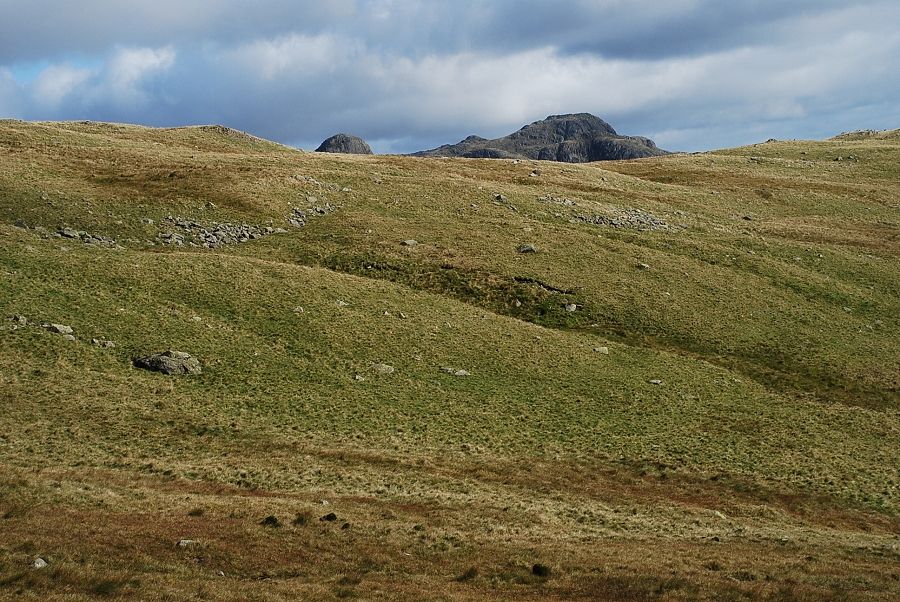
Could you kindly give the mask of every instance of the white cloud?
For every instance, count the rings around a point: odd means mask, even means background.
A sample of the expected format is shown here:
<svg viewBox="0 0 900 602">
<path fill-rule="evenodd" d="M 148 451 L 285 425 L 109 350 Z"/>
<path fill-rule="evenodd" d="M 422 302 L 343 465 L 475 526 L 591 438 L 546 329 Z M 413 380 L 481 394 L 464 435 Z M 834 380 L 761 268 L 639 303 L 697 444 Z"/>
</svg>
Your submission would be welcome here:
<svg viewBox="0 0 900 602">
<path fill-rule="evenodd" d="M 146 81 L 153 76 L 163 74 L 171 68 L 175 61 L 176 53 L 172 47 L 156 48 L 123 48 L 117 50 L 97 68 L 80 68 L 66 63 L 51 64 L 40 71 L 33 81 L 23 86 L 31 100 L 30 116 L 40 118 L 82 118 L 86 112 L 102 108 L 118 111 L 137 111 L 143 108 L 154 95 L 143 88 Z"/>
<path fill-rule="evenodd" d="M 76 68 L 65 64 L 48 66 L 37 76 L 32 85 L 32 96 L 35 102 L 42 106 L 49 108 L 56 108 L 71 94 L 88 81 L 92 74 L 91 70 Z"/>
<path fill-rule="evenodd" d="M 334 35 L 326 34 L 312 36 L 295 34 L 271 39 L 263 39 L 244 44 L 224 52 L 222 57 L 226 63 L 231 63 L 264 80 L 271 80 L 277 77 L 292 76 L 307 76 L 325 71 L 333 71 L 345 66 L 358 55 L 361 46 L 358 41 L 351 39 L 341 39 Z"/>
<path fill-rule="evenodd" d="M 114 99 L 119 103 L 144 103 L 148 97 L 141 87 L 142 80 L 149 76 L 167 71 L 174 63 L 176 56 L 175 50 L 171 46 L 160 48 L 131 48 L 119 50 L 112 58 L 104 70 L 105 86 Z"/>
<path fill-rule="evenodd" d="M 20 116 L 21 104 L 21 90 L 12 73 L 6 68 L 0 67 L 0 118 L 16 118 Z"/>
</svg>

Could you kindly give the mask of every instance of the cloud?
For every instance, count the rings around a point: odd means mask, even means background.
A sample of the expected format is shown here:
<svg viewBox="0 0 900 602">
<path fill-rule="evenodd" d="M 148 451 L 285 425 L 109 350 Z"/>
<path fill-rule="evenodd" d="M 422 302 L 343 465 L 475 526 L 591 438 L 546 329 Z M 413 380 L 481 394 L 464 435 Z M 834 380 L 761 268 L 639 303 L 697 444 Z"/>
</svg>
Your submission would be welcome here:
<svg viewBox="0 0 900 602">
<path fill-rule="evenodd" d="M 9 69 L 0 67 L 0 118 L 9 117 L 17 118 L 20 114 L 22 102 L 21 101 L 21 88 L 17 83 L 12 73 Z"/>
<path fill-rule="evenodd" d="M 148 99 L 148 95 L 141 87 L 142 82 L 148 77 L 168 70 L 174 63 L 176 54 L 173 48 L 169 47 L 155 49 L 149 48 L 123 49 L 117 52 L 109 62 L 105 70 L 105 80 L 101 86 L 102 91 L 109 93 L 114 102 L 124 105 L 128 103 L 140 105 L 145 103 Z"/>
<path fill-rule="evenodd" d="M 147 88 L 147 84 L 155 78 L 166 73 L 175 64 L 176 52 L 170 47 L 156 48 L 118 48 L 108 58 L 95 68 L 76 67 L 68 63 L 50 64 L 39 71 L 32 81 L 14 87 L 13 95 L 20 100 L 18 112 L 27 118 L 40 119 L 64 119 L 79 118 L 85 115 L 123 115 L 140 122 L 141 114 L 149 103 L 160 100 L 157 96 L 161 90 Z M 22 111 L 21 102 L 23 98 L 28 100 L 27 107 Z M 0 73 L 0 100 L 4 85 Z M 11 71 L 5 70 L 6 78 L 12 79 Z M 166 81 L 163 86 L 173 85 L 174 81 Z"/>
<path fill-rule="evenodd" d="M 0 22 L 0 64 L 48 59 L 55 60 L 73 54 L 99 54 L 115 46 L 150 47 L 190 44 L 199 40 L 231 45 L 250 39 L 288 34 L 296 31 L 315 32 L 350 19 L 357 10 L 355 0 L 330 0 L 326 2 L 296 2 L 292 0 L 260 0 L 251 4 L 243 0 L 131 0 L 124 2 L 105 0 L 27 0 L 0 0 L 0 12 L 4 17 Z"/>
<path fill-rule="evenodd" d="M 269 40 L 263 39 L 243 44 L 234 49 L 223 52 L 222 59 L 264 80 L 272 80 L 278 77 L 305 77 L 325 71 L 335 71 L 360 55 L 362 48 L 357 40 L 343 40 L 334 35 L 325 34 L 313 36 L 293 34 Z"/>
<path fill-rule="evenodd" d="M 91 71 L 87 69 L 79 69 L 66 64 L 49 66 L 39 73 L 32 85 L 31 95 L 35 103 L 45 108 L 54 109 L 58 107 L 66 97 L 73 93 L 91 77 Z"/>
<path fill-rule="evenodd" d="M 36 0 L 12 11 L 14 18 L 0 23 L 0 110 L 36 119 L 83 118 L 165 125 L 218 122 L 309 149 L 329 135 L 343 130 L 366 137 L 377 151 L 410 151 L 456 141 L 469 134 L 497 137 L 551 113 L 590 111 L 610 121 L 621 133 L 656 136 L 661 146 L 689 150 L 744 143 L 766 138 L 827 134 L 854 127 L 897 127 L 900 86 L 900 37 L 894 24 L 900 21 L 900 4 L 886 0 L 865 0 L 854 3 L 819 0 L 732 2 L 679 0 L 663 3 L 647 0 L 575 0 L 565 3 L 538 0 L 450 1 L 351 0 L 300 4 L 283 0 L 254 3 L 253 9 L 238 0 L 136 1 L 127 4 L 87 0 L 77 5 Z M 10 81 L 10 68 L 24 60 L 49 65 L 32 81 Z M 40 28 L 25 18 L 39 9 L 48 13 Z"/>
</svg>

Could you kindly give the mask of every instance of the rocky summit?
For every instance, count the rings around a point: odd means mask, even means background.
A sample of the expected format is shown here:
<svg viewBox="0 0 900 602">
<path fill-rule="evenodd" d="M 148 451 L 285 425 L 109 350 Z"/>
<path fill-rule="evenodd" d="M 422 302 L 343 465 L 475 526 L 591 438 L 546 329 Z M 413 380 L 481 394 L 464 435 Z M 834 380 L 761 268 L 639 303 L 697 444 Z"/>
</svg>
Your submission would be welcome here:
<svg viewBox="0 0 900 602">
<path fill-rule="evenodd" d="M 371 155 L 373 153 L 369 145 L 361 138 L 351 135 L 340 133 L 325 139 L 316 150 L 316 152 L 323 152 L 349 154 L 360 154 Z"/>
<path fill-rule="evenodd" d="M 441 146 L 435 149 L 417 152 L 412 156 L 429 157 L 446 157 L 532 159 L 574 163 L 642 158 L 669 154 L 659 149 L 653 141 L 644 137 L 619 135 L 608 123 L 590 113 L 554 115 L 525 126 L 518 131 L 507 136 L 491 140 L 475 136 L 469 136 L 457 144 Z"/>
</svg>

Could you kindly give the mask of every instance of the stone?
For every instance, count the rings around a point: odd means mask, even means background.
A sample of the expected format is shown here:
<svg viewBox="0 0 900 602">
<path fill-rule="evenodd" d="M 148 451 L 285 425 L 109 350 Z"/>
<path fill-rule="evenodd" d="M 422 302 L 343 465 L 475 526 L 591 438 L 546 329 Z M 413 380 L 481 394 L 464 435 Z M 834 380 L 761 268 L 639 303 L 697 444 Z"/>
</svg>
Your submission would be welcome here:
<svg viewBox="0 0 900 602">
<path fill-rule="evenodd" d="M 570 303 L 565 305 L 565 311 L 571 313 L 577 311 L 578 307 L 575 303 Z"/>
<path fill-rule="evenodd" d="M 393 366 L 381 363 L 372 363 L 372 369 L 376 372 L 380 374 L 386 375 L 393 374 L 395 370 Z"/>
<path fill-rule="evenodd" d="M 660 385 L 662 384 L 662 380 L 658 379 L 650 379 L 648 382 L 651 384 L 656 385 Z"/>
<path fill-rule="evenodd" d="M 27 326 L 29 323 L 26 317 L 18 314 L 15 314 L 7 318 L 11 321 L 16 325 L 22 327 Z"/>
<path fill-rule="evenodd" d="M 440 368 L 442 372 L 455 376 L 460 377 L 469 376 L 472 374 L 466 370 L 447 366 L 445 366 Z"/>
<path fill-rule="evenodd" d="M 419 243 L 415 240 L 413 239 L 409 239 L 401 242 L 401 245 L 411 247 L 415 246 Z"/>
<path fill-rule="evenodd" d="M 498 193 L 494 194 L 494 199 L 500 202 L 505 202 L 507 201 L 507 197 L 505 195 Z"/>
<path fill-rule="evenodd" d="M 64 339 L 72 342 L 76 341 L 76 337 L 74 335 L 70 334 L 66 334 L 62 335 Z"/>
<path fill-rule="evenodd" d="M 186 548 L 195 546 L 199 544 L 196 540 L 186 539 L 180 539 L 176 544 L 176 548 Z"/>
<path fill-rule="evenodd" d="M 32 569 L 41 569 L 46 568 L 49 564 L 44 558 L 40 557 L 36 557 L 31 564 Z"/>
<path fill-rule="evenodd" d="M 336 303 L 338 307 L 346 307 L 350 305 L 350 304 L 342 300 L 337 300 Z"/>
<path fill-rule="evenodd" d="M 202 371 L 199 360 L 184 352 L 176 351 L 167 351 L 135 359 L 133 363 L 135 367 L 151 371 L 159 372 L 169 375 L 189 375 L 200 374 Z"/>
<path fill-rule="evenodd" d="M 637 267 L 642 270 L 649 270 L 650 268 L 650 266 L 648 264 L 644 263 L 639 263 Z"/>
<path fill-rule="evenodd" d="M 42 326 L 47 330 L 56 334 L 69 335 L 73 334 L 73 328 L 67 325 L 51 323 L 52 324 L 43 324 Z"/>
<path fill-rule="evenodd" d="M 605 346 L 600 346 L 602 347 L 598 347 L 594 348 L 594 351 L 602 354 L 607 355 L 609 354 L 609 348 Z"/>
<path fill-rule="evenodd" d="M 93 338 L 91 340 L 91 344 L 102 348 L 115 348 L 115 344 L 113 341 L 104 339 Z"/>
<path fill-rule="evenodd" d="M 537 253 L 537 247 L 532 244 L 526 243 L 520 245 L 517 249 L 519 253 Z"/>
</svg>

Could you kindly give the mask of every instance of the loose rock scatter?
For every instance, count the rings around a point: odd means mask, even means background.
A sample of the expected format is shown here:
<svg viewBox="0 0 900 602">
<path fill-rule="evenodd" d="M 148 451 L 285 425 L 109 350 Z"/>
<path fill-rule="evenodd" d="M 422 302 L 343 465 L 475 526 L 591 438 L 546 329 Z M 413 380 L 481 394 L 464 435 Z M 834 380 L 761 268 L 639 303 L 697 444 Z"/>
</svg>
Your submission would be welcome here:
<svg viewBox="0 0 900 602">
<path fill-rule="evenodd" d="M 327 202 L 320 206 L 315 204 L 319 201 L 316 197 L 311 196 L 306 199 L 313 205 L 310 209 L 305 210 L 300 208 L 294 207 L 288 219 L 289 224 L 297 228 L 305 226 L 307 224 L 310 217 L 325 215 L 334 212 L 338 208 Z"/>
<path fill-rule="evenodd" d="M 670 224 L 648 212 L 639 209 L 629 208 L 614 212 L 612 215 L 599 215 L 575 214 L 570 221 L 574 223 L 586 223 L 617 228 L 627 228 L 654 231 L 670 229 Z"/>
<path fill-rule="evenodd" d="M 94 235 L 88 233 L 82 230 L 77 230 L 70 228 L 61 228 L 54 233 L 59 237 L 68 239 L 79 240 L 85 244 L 121 249 L 116 240 L 110 237 Z"/>
<path fill-rule="evenodd" d="M 195 247 L 215 248 L 226 245 L 248 242 L 273 234 L 285 233 L 286 229 L 269 226 L 264 227 L 248 224 L 218 223 L 212 223 L 205 226 L 199 222 L 176 217 L 169 216 L 161 222 L 170 226 L 169 230 L 160 232 L 157 237 L 157 241 L 163 244 L 179 246 L 185 245 Z"/>
<path fill-rule="evenodd" d="M 566 206 L 575 206 L 578 204 L 576 202 L 570 199 L 561 197 L 555 197 L 549 194 L 544 196 L 538 197 L 538 200 L 542 202 Z"/>
</svg>

